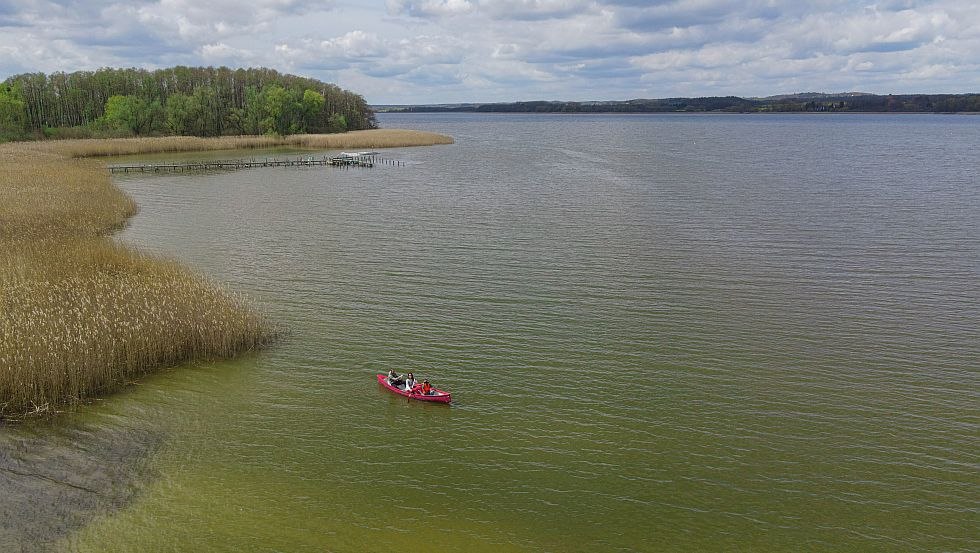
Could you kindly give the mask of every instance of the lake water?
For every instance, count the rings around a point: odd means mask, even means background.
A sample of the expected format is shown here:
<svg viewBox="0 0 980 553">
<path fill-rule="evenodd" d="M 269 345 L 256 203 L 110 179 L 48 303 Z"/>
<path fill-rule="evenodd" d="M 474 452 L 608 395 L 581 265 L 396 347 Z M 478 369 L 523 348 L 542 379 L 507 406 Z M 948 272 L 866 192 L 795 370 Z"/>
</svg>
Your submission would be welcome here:
<svg viewBox="0 0 980 553">
<path fill-rule="evenodd" d="M 928 115 L 380 115 L 382 126 L 431 130 L 455 136 L 455 145 L 384 151 L 406 165 L 364 169 L 300 168 L 116 178 L 142 209 L 117 239 L 174 258 L 251 298 L 256 307 L 291 330 L 288 338 L 270 350 L 232 361 L 171 368 L 50 425 L 0 428 L 1 549 L 8 551 L 491 551 L 975 551 L 980 549 L 980 157 L 980 117 Z M 374 373 L 411 370 L 454 393 L 449 407 L 405 401 L 378 387 Z"/>
</svg>

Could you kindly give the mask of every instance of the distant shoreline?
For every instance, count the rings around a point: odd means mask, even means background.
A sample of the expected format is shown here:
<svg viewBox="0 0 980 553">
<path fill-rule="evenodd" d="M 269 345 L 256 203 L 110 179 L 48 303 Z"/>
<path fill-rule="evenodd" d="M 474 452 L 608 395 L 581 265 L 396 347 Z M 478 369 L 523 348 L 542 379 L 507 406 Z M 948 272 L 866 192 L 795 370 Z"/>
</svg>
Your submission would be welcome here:
<svg viewBox="0 0 980 553">
<path fill-rule="evenodd" d="M 882 95 L 858 93 L 823 94 L 817 93 L 800 94 L 762 98 L 746 98 L 734 96 L 716 97 L 643 99 L 616 101 L 528 101 L 493 103 L 422 104 L 416 105 L 382 104 L 369 106 L 377 113 L 458 112 L 493 113 L 980 113 L 980 93 L 956 94 L 928 94 Z"/>
<path fill-rule="evenodd" d="M 861 111 L 811 112 L 776 111 L 762 112 L 693 111 L 665 112 L 520 112 L 512 112 L 440 111 L 379 111 L 378 114 L 391 115 L 434 114 L 465 115 L 509 116 L 520 115 L 575 116 L 611 116 L 638 116 L 661 115 L 684 117 L 739 115 L 764 116 L 776 115 L 831 116 L 864 115 L 899 116 L 926 115 L 949 116 L 973 116 L 980 115 L 980 111 L 936 112 L 895 112 Z"/>
</svg>

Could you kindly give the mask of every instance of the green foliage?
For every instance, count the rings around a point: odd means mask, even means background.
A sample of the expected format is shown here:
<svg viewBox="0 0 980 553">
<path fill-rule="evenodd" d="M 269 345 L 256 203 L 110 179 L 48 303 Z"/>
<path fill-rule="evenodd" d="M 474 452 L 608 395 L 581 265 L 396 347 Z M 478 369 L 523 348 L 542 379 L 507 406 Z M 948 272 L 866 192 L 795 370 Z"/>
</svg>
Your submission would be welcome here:
<svg viewBox="0 0 980 553">
<path fill-rule="evenodd" d="M 342 114 L 336 113 L 330 116 L 327 128 L 327 132 L 334 133 L 344 132 L 348 131 L 346 118 Z"/>
<path fill-rule="evenodd" d="M 307 89 L 304 90 L 301 102 L 302 113 L 305 130 L 317 127 L 317 121 L 321 114 L 325 104 L 325 99 L 323 95 L 313 90 Z"/>
<path fill-rule="evenodd" d="M 193 134 L 194 123 L 200 108 L 190 96 L 180 93 L 174 93 L 167 98 L 165 109 L 165 125 L 170 134 L 179 135 L 189 135 Z"/>
<path fill-rule="evenodd" d="M 18 86 L 0 85 L 0 141 L 21 139 L 27 134 L 26 119 L 26 106 Z"/>
<path fill-rule="evenodd" d="M 105 112 L 102 118 L 108 128 L 131 132 L 138 136 L 150 133 L 160 121 L 163 111 L 159 101 L 155 100 L 151 101 L 135 96 L 124 96 L 116 95 L 110 97 L 106 103 Z"/>
<path fill-rule="evenodd" d="M 257 87 L 249 87 L 246 93 L 246 103 L 244 109 L 244 134 L 254 135 L 257 134 L 263 134 L 262 125 L 262 121 L 265 116 L 265 97 Z"/>
<path fill-rule="evenodd" d="M 277 85 L 272 85 L 263 91 L 265 112 L 266 117 L 263 119 L 262 126 L 265 133 L 283 135 L 294 134 L 300 130 L 297 120 L 302 112 L 302 105 L 295 93 Z"/>
<path fill-rule="evenodd" d="M 47 139 L 57 140 L 78 139 L 87 139 L 94 138 L 101 135 L 95 131 L 94 124 L 74 127 L 46 127 L 43 131 L 43 136 Z"/>
<path fill-rule="evenodd" d="M 192 134 L 198 136 L 218 136 L 222 135 L 224 118 L 221 112 L 221 106 L 218 91 L 212 86 L 205 85 L 195 87 L 191 95 L 191 105 L 197 110 L 195 123 Z"/>
<path fill-rule="evenodd" d="M 136 69 L 102 69 L 92 72 L 56 73 L 49 75 L 34 73 L 14 76 L 0 84 L 0 139 L 34 134 L 57 137 L 74 135 L 109 136 L 164 134 L 208 136 L 269 133 L 283 135 L 303 132 L 316 133 L 375 128 L 374 114 L 361 96 L 317 80 L 282 74 L 270 69 L 195 68 L 179 66 L 155 71 Z"/>
</svg>

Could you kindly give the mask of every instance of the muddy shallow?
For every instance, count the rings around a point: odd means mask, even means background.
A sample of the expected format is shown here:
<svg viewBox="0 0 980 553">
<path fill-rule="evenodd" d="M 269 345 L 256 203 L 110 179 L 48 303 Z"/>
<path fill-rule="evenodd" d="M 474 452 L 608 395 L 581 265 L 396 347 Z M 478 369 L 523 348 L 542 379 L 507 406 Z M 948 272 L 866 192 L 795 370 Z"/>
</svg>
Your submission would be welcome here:
<svg viewBox="0 0 980 553">
<path fill-rule="evenodd" d="M 0 426 L 0 489 L 3 493 L 0 509 L 0 552 L 16 553 L 48 550 L 72 532 L 84 526 L 96 516 L 125 506 L 139 494 L 143 483 L 151 476 L 144 462 L 163 441 L 163 434 L 159 430 L 134 428 L 123 424 L 101 424 L 91 420 L 82 422 L 71 416 L 64 416 L 54 421 Z"/>
</svg>

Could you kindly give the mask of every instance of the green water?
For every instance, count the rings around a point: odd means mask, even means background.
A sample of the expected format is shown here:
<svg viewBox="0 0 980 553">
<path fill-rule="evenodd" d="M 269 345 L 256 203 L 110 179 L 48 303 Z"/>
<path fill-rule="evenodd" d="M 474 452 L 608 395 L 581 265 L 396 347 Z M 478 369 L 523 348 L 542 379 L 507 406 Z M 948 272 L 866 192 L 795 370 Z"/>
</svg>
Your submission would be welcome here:
<svg viewBox="0 0 980 553">
<path fill-rule="evenodd" d="M 0 470 L 0 489 L 36 512 L 27 520 L 12 513 L 0 543 L 15 551 L 41 549 L 84 551 L 972 551 L 980 547 L 978 453 L 980 354 L 980 197 L 974 153 L 980 134 L 976 119 L 933 116 L 765 117 L 387 115 L 383 124 L 451 133 L 456 145 L 384 152 L 407 164 L 363 170 L 308 168 L 117 178 L 142 209 L 118 239 L 177 259 L 250 296 L 257 307 L 290 329 L 288 338 L 270 350 L 232 361 L 171 368 L 48 427 L 0 429 L 1 466 L 48 477 L 38 482 Z M 377 387 L 375 372 L 412 370 L 454 393 L 453 406 L 412 403 Z"/>
</svg>

